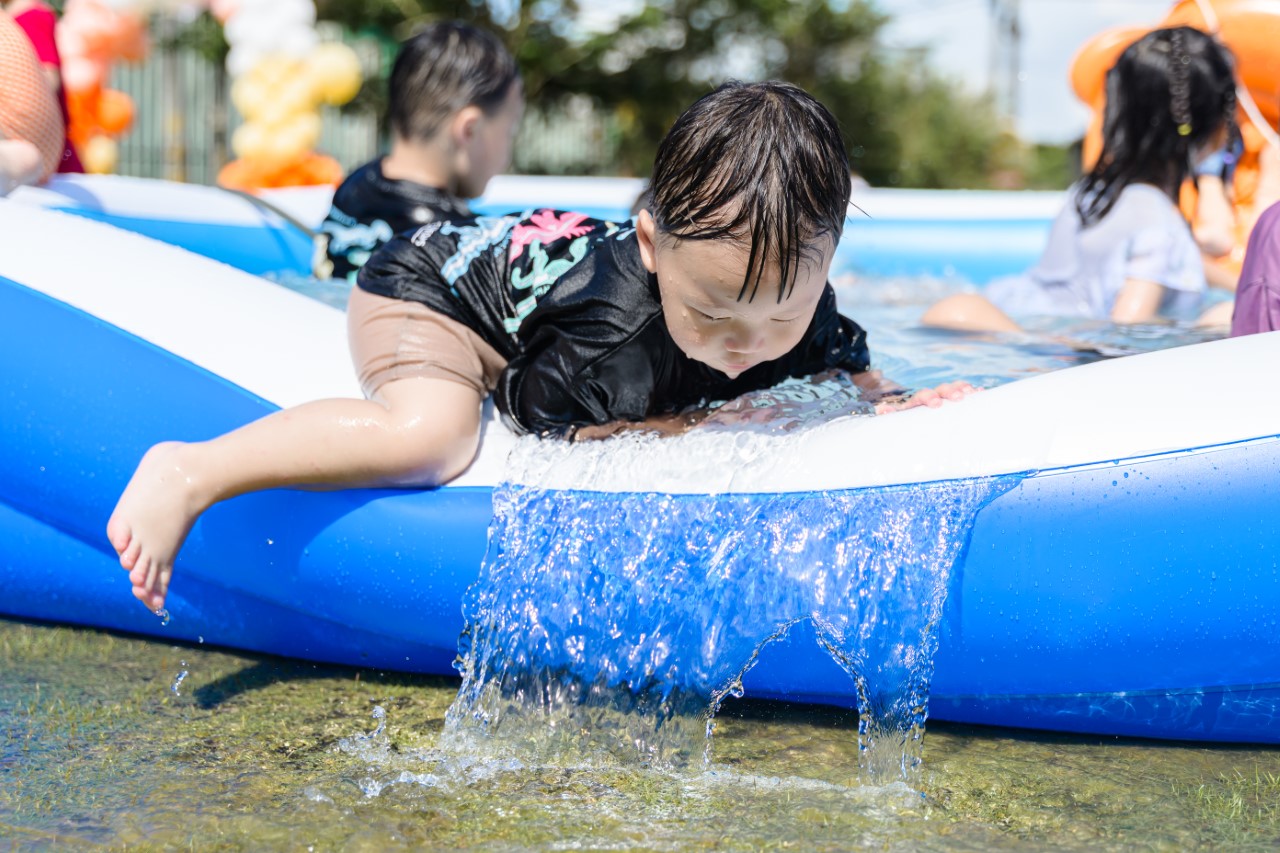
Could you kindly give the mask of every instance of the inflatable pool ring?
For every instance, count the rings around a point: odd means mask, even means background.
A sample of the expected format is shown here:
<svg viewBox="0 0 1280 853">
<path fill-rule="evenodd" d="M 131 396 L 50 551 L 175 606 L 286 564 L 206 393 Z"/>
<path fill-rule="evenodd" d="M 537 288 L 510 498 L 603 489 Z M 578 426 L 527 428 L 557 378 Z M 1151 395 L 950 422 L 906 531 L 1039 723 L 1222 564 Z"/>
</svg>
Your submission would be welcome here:
<svg viewBox="0 0 1280 853">
<path fill-rule="evenodd" d="M 316 186 L 266 190 L 237 195 L 206 186 L 123 176 L 55 175 L 44 188 L 19 187 L 11 197 L 14 201 L 79 214 L 182 247 L 256 274 L 310 275 L 314 248 L 308 233 L 317 228 L 328 210 L 333 187 Z M 1062 192 L 1022 192 L 859 189 L 855 200 L 871 217 L 858 214 L 847 222 L 833 268 L 871 277 L 923 276 L 961 279 L 979 286 L 998 276 L 1019 273 L 1033 264 L 1041 253 L 1053 219 L 1062 204 Z M 491 180 L 484 196 L 470 203 L 475 213 L 495 215 L 547 205 L 576 210 L 598 219 L 625 219 L 643 181 L 630 178 L 577 178 L 500 175 Z"/>
<path fill-rule="evenodd" d="M 1261 211 L 1277 199 L 1272 196 L 1280 190 L 1280 175 L 1265 176 L 1262 160 L 1267 157 L 1280 169 L 1280 142 L 1275 129 L 1280 121 L 1280 30 L 1280 0 L 1179 0 L 1155 27 L 1117 27 L 1103 31 L 1088 41 L 1077 53 L 1071 64 L 1070 79 L 1075 94 L 1093 113 L 1083 143 L 1082 166 L 1089 170 L 1101 151 L 1102 119 L 1105 107 L 1105 76 L 1125 48 L 1154 28 L 1185 25 L 1216 35 L 1232 52 L 1237 62 L 1240 107 L 1237 119 L 1241 132 L 1244 150 L 1236 166 L 1232 189 L 1236 215 L 1236 242 L 1229 256 L 1221 260 L 1238 275 L 1249 234 Z M 1194 210 L 1194 198 L 1184 195 L 1184 209 Z"/>
<path fill-rule="evenodd" d="M 955 568 L 942 619 L 928 709 L 939 719 L 1092 733 L 1217 741 L 1280 743 L 1280 577 L 1274 569 L 1280 550 L 1280 405 L 1264 393 L 1280 355 L 1280 335 L 1254 335 L 1077 367 L 1010 383 L 943 409 L 838 421 L 784 444 L 782 457 L 729 464 L 716 482 L 667 482 L 651 472 L 607 486 L 607 492 L 677 503 L 711 492 L 746 501 L 928 489 L 930 483 L 1014 478 L 1007 489 L 978 512 Z M 70 623 L 356 666 L 450 674 L 462 625 L 461 603 L 485 553 L 494 492 L 513 439 L 495 420 L 486 421 L 480 457 L 462 479 L 436 490 L 268 491 L 224 501 L 199 519 L 182 552 L 167 604 L 173 620 L 165 624 L 137 604 L 102 529 L 142 451 L 162 439 L 200 440 L 306 400 L 359 393 L 347 357 L 343 313 L 255 276 L 110 225 L 0 199 L 0 231 L 27 250 L 0 254 L 0 309 L 9 327 L 0 342 L 0 585 L 0 612 L 16 617 Z M 799 627 L 745 676 L 747 696 L 856 705 L 856 686 Z M 1213 401 L 1198 404 L 1186 389 L 1212 389 Z"/>
</svg>

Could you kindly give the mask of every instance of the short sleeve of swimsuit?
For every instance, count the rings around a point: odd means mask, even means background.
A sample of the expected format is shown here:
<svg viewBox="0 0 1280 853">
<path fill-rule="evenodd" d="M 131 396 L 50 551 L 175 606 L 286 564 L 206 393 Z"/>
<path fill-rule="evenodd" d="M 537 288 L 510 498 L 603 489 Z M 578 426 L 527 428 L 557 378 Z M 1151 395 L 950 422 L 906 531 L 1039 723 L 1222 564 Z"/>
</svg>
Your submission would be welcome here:
<svg viewBox="0 0 1280 853">
<path fill-rule="evenodd" d="M 1192 292 L 1198 292 L 1205 289 L 1200 257 L 1187 226 L 1179 221 L 1144 227 L 1133 235 L 1127 248 L 1124 276 L 1126 280 L 1132 279 L 1152 282 L 1173 290 Z"/>
<path fill-rule="evenodd" d="M 1259 218 L 1250 236 L 1236 296 L 1232 324 L 1232 336 L 1260 333 L 1280 330 L 1280 201 L 1267 209 Z"/>
</svg>

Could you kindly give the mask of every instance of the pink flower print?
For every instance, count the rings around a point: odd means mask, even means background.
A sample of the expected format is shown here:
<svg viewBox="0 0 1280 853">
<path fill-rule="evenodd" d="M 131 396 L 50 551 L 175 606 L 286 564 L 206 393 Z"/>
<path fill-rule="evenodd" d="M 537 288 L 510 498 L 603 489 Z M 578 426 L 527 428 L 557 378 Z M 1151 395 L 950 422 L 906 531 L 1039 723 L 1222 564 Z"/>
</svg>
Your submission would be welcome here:
<svg viewBox="0 0 1280 853">
<path fill-rule="evenodd" d="M 522 223 L 514 227 L 510 241 L 509 260 L 514 261 L 523 253 L 524 247 L 536 241 L 540 242 L 545 246 L 562 237 L 579 237 L 589 232 L 592 227 L 579 224 L 588 218 L 585 213 L 565 212 L 557 216 L 556 211 L 543 209 L 533 213 L 529 218 L 530 224 Z"/>
</svg>

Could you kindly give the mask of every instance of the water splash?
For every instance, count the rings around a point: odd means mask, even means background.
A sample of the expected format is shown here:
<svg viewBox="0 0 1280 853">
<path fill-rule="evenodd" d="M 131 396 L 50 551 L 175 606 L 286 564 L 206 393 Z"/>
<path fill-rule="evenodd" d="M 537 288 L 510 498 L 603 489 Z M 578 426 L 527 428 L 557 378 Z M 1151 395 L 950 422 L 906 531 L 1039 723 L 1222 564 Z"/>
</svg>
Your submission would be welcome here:
<svg viewBox="0 0 1280 853">
<path fill-rule="evenodd" d="M 381 706 L 376 704 L 370 714 L 376 723 L 375 729 L 370 732 L 357 734 L 349 738 L 339 739 L 338 750 L 366 761 L 377 762 L 387 756 L 391 749 L 389 739 L 386 735 L 386 710 Z"/>
<path fill-rule="evenodd" d="M 180 686 L 188 675 L 187 663 L 184 659 L 180 664 L 182 668 L 171 685 L 170 689 L 175 696 L 180 696 Z"/>
<path fill-rule="evenodd" d="M 858 706 L 863 776 L 873 783 L 913 777 L 919 762 L 936 637 L 949 577 L 978 509 L 1017 482 L 1011 477 L 913 486 L 810 493 L 689 495 L 594 491 L 561 487 L 567 480 L 618 479 L 620 469 L 658 471 L 651 450 L 682 457 L 688 482 L 705 482 L 699 468 L 739 464 L 742 458 L 777 458 L 779 436 L 722 430 L 663 442 L 637 436 L 589 448 L 561 444 L 549 465 L 545 443 L 528 439 L 514 451 L 512 469 L 523 483 L 496 488 L 489 548 L 479 580 L 468 593 L 459 667 L 464 683 L 447 716 L 441 747 L 474 755 L 521 755 L 537 762 L 636 762 L 664 768 L 709 762 L 713 717 L 727 695 L 741 695 L 743 678 L 765 647 L 803 621 L 813 624 L 821 647 L 848 673 L 852 684 L 829 688 Z M 539 485 L 536 471 L 545 471 L 557 488 Z"/>
</svg>

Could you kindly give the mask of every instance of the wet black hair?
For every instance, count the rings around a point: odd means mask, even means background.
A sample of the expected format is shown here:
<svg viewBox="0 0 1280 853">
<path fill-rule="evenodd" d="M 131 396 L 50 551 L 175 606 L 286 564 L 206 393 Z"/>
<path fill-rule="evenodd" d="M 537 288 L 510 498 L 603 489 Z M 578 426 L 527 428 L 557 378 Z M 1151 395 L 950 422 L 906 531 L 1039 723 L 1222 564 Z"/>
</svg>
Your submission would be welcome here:
<svg viewBox="0 0 1280 853">
<path fill-rule="evenodd" d="M 780 274 L 778 302 L 790 296 L 801 262 L 813 255 L 815 244 L 824 238 L 836 242 L 842 233 L 851 191 L 850 172 L 843 138 L 837 120 L 820 102 L 795 85 L 776 81 L 749 84 L 729 82 L 695 102 L 677 120 L 659 146 L 645 200 L 659 232 L 683 240 L 736 239 L 749 247 L 748 264 L 739 299 L 753 300 L 768 264 L 777 263 Z"/>
<path fill-rule="evenodd" d="M 389 121 L 393 132 L 406 140 L 426 140 L 438 133 L 450 117 L 466 106 L 476 105 L 490 115 L 499 108 L 519 75 L 515 60 L 496 35 L 461 22 L 451 21 L 430 24 L 403 43 L 394 63 L 389 83 Z"/>
<path fill-rule="evenodd" d="M 1155 29 L 1125 49 L 1106 77 L 1106 103 L 1101 154 L 1091 171 L 1081 179 L 1075 205 L 1085 227 L 1097 222 L 1109 212 L 1124 187 L 1137 182 L 1150 183 L 1164 190 L 1175 202 L 1183 182 L 1193 174 L 1192 155 L 1226 124 L 1232 136 L 1237 133 L 1234 116 L 1236 108 L 1234 62 L 1229 50 L 1206 33 L 1188 26 Z"/>
</svg>

